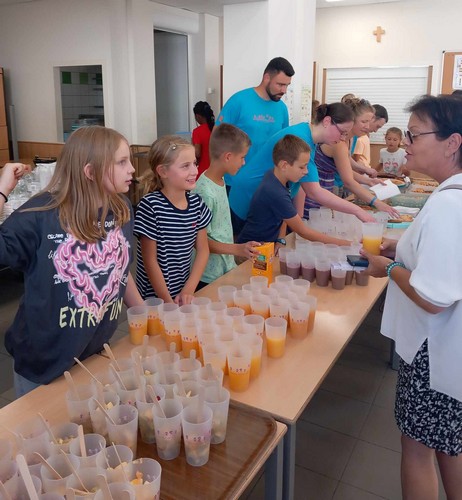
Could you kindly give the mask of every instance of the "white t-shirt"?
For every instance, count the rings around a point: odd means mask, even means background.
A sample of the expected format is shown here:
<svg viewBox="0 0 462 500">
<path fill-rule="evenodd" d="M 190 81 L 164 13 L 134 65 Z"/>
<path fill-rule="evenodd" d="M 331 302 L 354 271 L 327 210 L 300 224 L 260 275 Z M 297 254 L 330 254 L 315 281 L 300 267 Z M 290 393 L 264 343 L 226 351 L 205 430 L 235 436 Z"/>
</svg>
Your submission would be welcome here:
<svg viewBox="0 0 462 500">
<path fill-rule="evenodd" d="M 383 171 L 390 174 L 397 175 L 399 170 L 406 162 L 405 154 L 406 154 L 404 149 L 400 148 L 395 152 L 393 153 L 388 152 L 386 148 L 382 148 L 380 151 L 380 162 L 383 166 Z"/>
<path fill-rule="evenodd" d="M 381 329 L 382 334 L 395 340 L 397 353 L 409 364 L 414 360 L 415 355 L 424 341 L 428 338 L 430 370 L 430 387 L 462 402 L 462 267 L 461 262 L 462 240 L 462 190 L 452 189 L 439 192 L 443 187 L 456 184 L 462 185 L 462 174 L 458 174 L 445 181 L 434 191 L 413 223 L 406 231 L 397 245 L 396 260 L 403 263 L 411 272 L 410 284 L 421 297 L 436 306 L 445 307 L 443 311 L 437 314 L 428 313 L 418 306 L 405 295 L 392 279 L 389 283 Z"/>
</svg>

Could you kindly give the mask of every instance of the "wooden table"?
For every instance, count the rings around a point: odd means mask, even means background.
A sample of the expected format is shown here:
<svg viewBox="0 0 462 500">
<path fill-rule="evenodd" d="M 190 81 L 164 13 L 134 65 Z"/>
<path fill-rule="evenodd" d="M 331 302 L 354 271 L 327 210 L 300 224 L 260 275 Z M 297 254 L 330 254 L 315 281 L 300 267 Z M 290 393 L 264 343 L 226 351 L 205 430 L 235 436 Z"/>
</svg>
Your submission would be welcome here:
<svg viewBox="0 0 462 500">
<path fill-rule="evenodd" d="M 211 446 L 209 462 L 203 467 L 192 467 L 187 464 L 183 447 L 180 455 L 177 459 L 170 461 L 161 460 L 157 455 L 155 445 L 148 445 L 138 440 L 138 457 L 154 458 L 160 462 L 162 467 L 161 498 L 166 500 L 211 499 L 238 499 L 264 465 L 268 463 L 274 472 L 271 487 L 273 492 L 280 492 L 275 498 L 280 498 L 282 491 L 282 441 L 287 427 L 266 414 L 253 410 L 244 410 L 231 405 L 229 415 L 226 440 L 222 444 Z M 48 385 L 39 387 L 0 410 L 0 437 L 12 438 L 7 429 L 13 430 L 18 425 L 40 412 L 52 425 L 69 420 L 64 395 L 68 388 L 65 379 L 61 377 Z M 105 356 L 95 355 L 85 361 L 85 366 L 94 374 L 108 368 L 109 360 Z M 90 382 L 90 376 L 77 365 L 70 370 L 76 384 L 84 384 Z"/>
</svg>

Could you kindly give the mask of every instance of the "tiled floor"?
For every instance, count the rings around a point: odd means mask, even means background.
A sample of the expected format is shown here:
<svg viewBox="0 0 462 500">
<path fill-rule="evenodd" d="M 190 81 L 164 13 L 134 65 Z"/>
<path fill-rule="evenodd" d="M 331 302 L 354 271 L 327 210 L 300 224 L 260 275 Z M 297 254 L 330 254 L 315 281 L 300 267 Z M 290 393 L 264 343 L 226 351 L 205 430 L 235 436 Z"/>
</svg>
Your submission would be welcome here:
<svg viewBox="0 0 462 500">
<path fill-rule="evenodd" d="M 400 484 L 400 436 L 394 421 L 393 410 L 396 373 L 388 367 L 389 341 L 378 333 L 381 315 L 377 304 L 357 332 L 302 415 L 297 425 L 297 439 L 295 493 L 295 500 L 354 500 L 401 499 Z M 4 332 L 14 316 L 22 290 L 22 283 L 19 276 L 9 271 L 0 271 L 0 338 L 0 406 L 4 406 L 14 399 L 12 387 L 12 363 L 3 346 Z M 245 500 L 261 500 L 264 496 L 264 479 L 263 475 L 252 486 L 244 496 Z M 124 335 L 122 324 L 118 335 Z"/>
</svg>

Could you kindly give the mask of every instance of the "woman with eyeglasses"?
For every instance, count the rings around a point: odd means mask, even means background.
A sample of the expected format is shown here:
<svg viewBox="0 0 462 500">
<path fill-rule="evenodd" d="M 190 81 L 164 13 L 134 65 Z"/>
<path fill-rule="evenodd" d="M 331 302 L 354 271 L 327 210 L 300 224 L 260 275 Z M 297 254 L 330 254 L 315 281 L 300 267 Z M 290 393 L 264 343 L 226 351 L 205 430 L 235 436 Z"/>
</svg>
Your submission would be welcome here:
<svg viewBox="0 0 462 500">
<path fill-rule="evenodd" d="M 359 183 L 366 183 L 368 179 L 353 172 L 350 152 L 352 148 L 353 138 L 364 135 L 369 131 L 369 125 L 375 115 L 374 108 L 368 101 L 354 97 L 345 99 L 344 104 L 352 110 L 354 117 L 354 122 L 353 126 L 340 142 L 333 144 L 321 144 L 316 148 L 314 159 L 319 175 L 319 184 L 325 189 L 333 192 L 336 174 L 338 174 L 345 188 L 371 207 L 387 212 L 393 216 L 398 216 L 396 210 L 382 201 L 378 200 L 376 196 Z M 320 207 L 319 201 L 308 195 L 305 201 L 305 214 L 309 209 Z M 374 179 L 374 183 L 381 182 Z"/>
<path fill-rule="evenodd" d="M 402 433 L 402 451 L 401 474 L 404 499 L 438 499 L 438 481 L 435 463 L 436 458 L 445 490 L 448 499 L 460 499 L 462 494 L 462 268 L 460 255 L 462 244 L 462 100 L 452 96 L 424 96 L 408 107 L 411 114 L 405 139 L 407 167 L 437 180 L 441 184 L 431 195 L 422 210 L 397 244 L 384 240 L 380 257 L 364 252 L 369 261 L 368 272 L 374 277 L 390 277 L 380 332 L 395 341 L 397 353 L 402 357 L 398 375 L 395 415 L 398 426 Z"/>
<path fill-rule="evenodd" d="M 274 145 L 282 138 L 289 134 L 295 135 L 308 143 L 313 151 L 317 143 L 336 144 L 345 140 L 353 125 L 354 116 L 351 110 L 343 103 L 321 104 L 316 110 L 315 118 L 312 124 L 304 122 L 287 127 L 273 135 L 252 158 L 234 177 L 229 197 L 230 206 L 233 213 L 233 228 L 235 235 L 240 232 L 246 220 L 251 200 L 265 173 L 273 167 L 272 153 Z M 357 206 L 336 196 L 320 186 L 317 169 L 313 160 L 314 154 L 311 154 L 310 161 L 308 165 L 308 173 L 297 183 L 290 186 L 291 195 L 293 199 L 301 186 L 307 195 L 322 205 L 338 211 L 353 214 L 362 221 L 371 223 L 375 220 L 371 215 Z"/>
</svg>

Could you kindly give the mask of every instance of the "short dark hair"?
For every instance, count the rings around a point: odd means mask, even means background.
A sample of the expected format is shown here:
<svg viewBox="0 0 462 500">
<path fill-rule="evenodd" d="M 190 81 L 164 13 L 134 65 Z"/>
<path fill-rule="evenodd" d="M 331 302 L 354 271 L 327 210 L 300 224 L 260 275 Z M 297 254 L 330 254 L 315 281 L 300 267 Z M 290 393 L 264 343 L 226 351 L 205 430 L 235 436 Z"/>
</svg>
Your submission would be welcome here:
<svg viewBox="0 0 462 500">
<path fill-rule="evenodd" d="M 289 61 L 282 57 L 276 57 L 271 60 L 268 64 L 264 71 L 264 74 L 268 73 L 271 77 L 281 72 L 285 73 L 286 76 L 291 77 L 295 74 L 294 68 Z"/>
<path fill-rule="evenodd" d="M 287 161 L 291 166 L 298 159 L 301 153 L 311 153 L 311 148 L 303 139 L 291 134 L 287 134 L 276 143 L 273 149 L 272 157 L 274 165 L 276 165 L 281 161 Z"/>
<path fill-rule="evenodd" d="M 415 114 L 421 120 L 429 120 L 433 123 L 436 137 L 441 140 L 445 140 L 454 133 L 462 135 L 462 100 L 460 97 L 451 95 L 441 95 L 437 96 L 425 95 L 418 98 L 407 107 L 406 111 Z M 462 168 L 462 150 L 459 148 L 459 167 Z"/>
<path fill-rule="evenodd" d="M 216 160 L 224 153 L 230 152 L 233 153 L 240 153 L 245 147 L 249 147 L 251 145 L 251 141 L 248 135 L 243 131 L 234 125 L 227 123 L 222 123 L 221 125 L 215 126 L 210 137 L 209 146 L 210 158 Z"/>
<path fill-rule="evenodd" d="M 462 98 L 462 91 L 461 89 L 457 89 L 453 91 L 451 95 L 454 97 Z"/>
<path fill-rule="evenodd" d="M 373 106 L 375 110 L 375 119 L 379 119 L 383 118 L 385 121 L 385 123 L 387 123 L 389 119 L 388 113 L 385 107 L 379 104 L 373 104 Z"/>
<path fill-rule="evenodd" d="M 385 138 L 389 133 L 393 133 L 399 136 L 401 140 L 403 137 L 403 133 L 401 129 L 397 127 L 391 127 L 389 128 L 388 128 L 385 134 Z"/>
<path fill-rule="evenodd" d="M 326 116 L 330 117 L 333 122 L 337 124 L 340 124 L 354 121 L 354 114 L 351 108 L 345 104 L 340 102 L 329 104 L 322 104 L 318 106 L 315 113 L 314 122 L 316 124 L 320 123 Z"/>
</svg>

